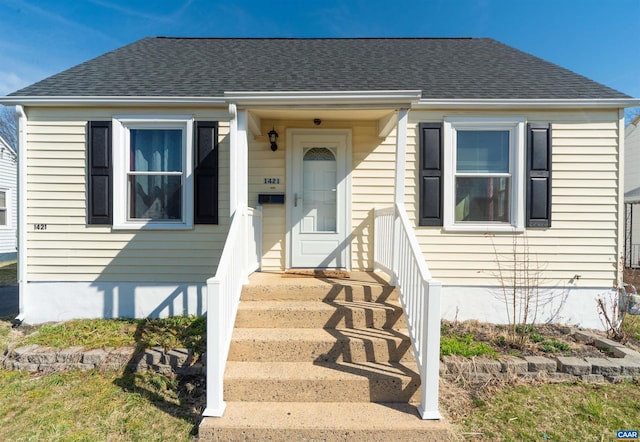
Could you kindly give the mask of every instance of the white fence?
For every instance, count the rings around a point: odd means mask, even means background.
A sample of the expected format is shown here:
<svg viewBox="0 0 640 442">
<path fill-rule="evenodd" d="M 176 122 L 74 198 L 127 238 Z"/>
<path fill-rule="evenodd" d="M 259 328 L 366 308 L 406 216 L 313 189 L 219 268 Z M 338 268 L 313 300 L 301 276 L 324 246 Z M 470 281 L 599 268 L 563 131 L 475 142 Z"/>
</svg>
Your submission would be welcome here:
<svg viewBox="0 0 640 442">
<path fill-rule="evenodd" d="M 203 416 L 222 416 L 226 405 L 223 399 L 223 377 L 233 329 L 243 284 L 247 282 L 249 275 L 260 267 L 262 227 L 262 213 L 260 209 L 238 208 L 233 218 L 217 270 L 215 276 L 207 281 L 208 298 L 207 309 L 207 369 L 206 373 L 207 391 L 206 398 L 207 402 Z"/>
<path fill-rule="evenodd" d="M 397 288 L 399 296 L 408 324 L 409 332 L 421 379 L 422 389 L 421 403 L 419 411 L 423 419 L 442 419 L 438 409 L 439 389 L 440 315 L 441 283 L 432 279 L 407 215 L 403 207 L 397 206 L 374 211 L 374 268 L 388 274 Z"/>
</svg>

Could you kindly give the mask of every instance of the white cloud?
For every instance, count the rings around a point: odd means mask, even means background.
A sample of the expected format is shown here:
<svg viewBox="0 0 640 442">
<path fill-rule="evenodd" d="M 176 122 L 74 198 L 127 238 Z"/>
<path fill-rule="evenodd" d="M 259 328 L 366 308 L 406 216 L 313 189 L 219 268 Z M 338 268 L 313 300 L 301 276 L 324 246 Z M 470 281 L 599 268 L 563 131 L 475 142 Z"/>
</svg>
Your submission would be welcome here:
<svg viewBox="0 0 640 442">
<path fill-rule="evenodd" d="M 21 77 L 18 73 L 12 72 L 0 71 L 0 96 L 4 96 L 32 83 L 32 81 Z"/>
</svg>

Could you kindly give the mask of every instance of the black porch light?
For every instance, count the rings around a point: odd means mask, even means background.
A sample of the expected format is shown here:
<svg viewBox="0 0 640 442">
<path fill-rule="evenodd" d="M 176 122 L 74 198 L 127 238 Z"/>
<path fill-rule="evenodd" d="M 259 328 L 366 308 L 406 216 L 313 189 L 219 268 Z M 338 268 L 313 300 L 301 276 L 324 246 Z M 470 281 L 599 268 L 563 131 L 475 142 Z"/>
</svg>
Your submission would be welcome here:
<svg viewBox="0 0 640 442">
<path fill-rule="evenodd" d="M 268 134 L 269 140 L 271 144 L 270 145 L 271 150 L 275 152 L 278 148 L 277 141 L 279 136 L 277 132 L 276 132 L 274 128 L 272 128 L 272 130 L 268 132 Z"/>
</svg>

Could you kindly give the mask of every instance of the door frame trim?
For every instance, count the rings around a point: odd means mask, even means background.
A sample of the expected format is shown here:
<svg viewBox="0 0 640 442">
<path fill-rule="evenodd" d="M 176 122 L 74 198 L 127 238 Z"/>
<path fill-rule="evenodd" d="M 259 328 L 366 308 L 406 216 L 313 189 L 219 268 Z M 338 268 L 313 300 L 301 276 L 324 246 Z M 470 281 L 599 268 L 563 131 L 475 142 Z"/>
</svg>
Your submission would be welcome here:
<svg viewBox="0 0 640 442">
<path fill-rule="evenodd" d="M 292 174 L 294 142 L 294 137 L 301 135 L 330 136 L 341 139 L 345 144 L 345 198 L 343 210 L 345 211 L 345 238 L 348 243 L 346 249 L 345 269 L 351 271 L 351 243 L 349 239 L 352 232 L 351 193 L 352 159 L 352 129 L 329 129 L 297 128 L 288 128 L 286 131 L 286 190 L 285 205 L 286 219 L 285 252 L 285 269 L 292 269 L 292 236 L 293 222 L 292 218 L 293 184 Z"/>
</svg>

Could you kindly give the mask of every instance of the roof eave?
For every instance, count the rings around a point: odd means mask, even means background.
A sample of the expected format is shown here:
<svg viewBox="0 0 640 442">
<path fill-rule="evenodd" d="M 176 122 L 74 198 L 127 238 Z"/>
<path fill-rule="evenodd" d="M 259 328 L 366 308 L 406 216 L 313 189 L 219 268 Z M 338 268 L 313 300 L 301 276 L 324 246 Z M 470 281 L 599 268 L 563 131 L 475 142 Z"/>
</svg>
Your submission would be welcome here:
<svg viewBox="0 0 640 442">
<path fill-rule="evenodd" d="M 74 107 L 72 106 L 92 107 L 115 106 L 135 106 L 156 105 L 161 104 L 165 106 L 208 105 L 215 105 L 226 106 L 227 102 L 223 97 L 178 97 L 156 96 L 139 97 L 121 96 L 6 96 L 0 98 L 0 104 L 11 106 L 19 105 L 28 106 Z"/>
<path fill-rule="evenodd" d="M 614 98 L 592 99 L 437 99 L 425 98 L 420 100 L 413 108 L 418 110 L 440 108 L 438 109 L 465 108 L 475 109 L 480 108 L 503 109 L 546 108 L 560 108 L 565 109 L 588 108 L 627 108 L 640 106 L 640 99 L 636 98 Z"/>
<path fill-rule="evenodd" d="M 129 96 L 10 96 L 0 97 L 0 104 L 7 105 L 66 107 L 79 106 L 85 107 L 162 105 L 167 106 L 212 105 L 225 106 L 232 102 L 242 106 L 282 106 L 297 107 L 340 106 L 405 107 L 417 110 L 438 108 L 443 109 L 463 108 L 472 109 L 488 108 L 495 109 L 556 108 L 572 109 L 581 108 L 627 108 L 640 106 L 640 98 L 568 99 L 444 99 L 420 98 L 421 90 L 401 90 L 399 91 L 304 91 L 282 92 L 239 92 L 233 91 L 225 92 L 224 97 L 190 97 L 156 96 L 139 97 Z"/>
<path fill-rule="evenodd" d="M 264 92 L 229 91 L 225 93 L 225 97 L 228 101 L 243 106 L 260 107 L 265 106 L 289 106 L 293 107 L 300 106 L 322 107 L 329 106 L 354 106 L 387 107 L 397 108 L 402 107 L 410 108 L 419 102 L 422 92 L 421 90 L 378 90 L 376 91 L 286 91 L 278 92 L 274 91 Z"/>
</svg>

